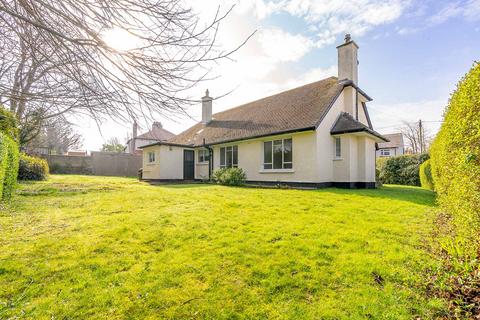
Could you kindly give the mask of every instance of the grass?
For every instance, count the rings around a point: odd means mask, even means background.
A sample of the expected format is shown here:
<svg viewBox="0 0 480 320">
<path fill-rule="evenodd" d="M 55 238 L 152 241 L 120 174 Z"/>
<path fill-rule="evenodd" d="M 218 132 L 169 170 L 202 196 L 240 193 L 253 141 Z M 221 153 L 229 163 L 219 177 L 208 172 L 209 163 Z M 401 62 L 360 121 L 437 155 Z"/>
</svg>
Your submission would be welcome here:
<svg viewBox="0 0 480 320">
<path fill-rule="evenodd" d="M 48 181 L 22 184 L 11 210 L 0 214 L 0 319 L 9 318 L 54 319 L 93 318 L 127 319 L 150 318 L 240 319 L 244 318 L 315 319 L 391 319 L 434 318 L 444 307 L 444 302 L 425 296 L 422 276 L 425 269 L 437 267 L 423 248 L 421 241 L 430 228 L 434 196 L 430 191 L 412 187 L 386 186 L 378 190 L 354 190 L 326 189 L 313 191 L 269 189 L 233 188 L 211 185 L 178 185 L 152 186 L 127 178 L 118 178 L 52 175 Z"/>
</svg>

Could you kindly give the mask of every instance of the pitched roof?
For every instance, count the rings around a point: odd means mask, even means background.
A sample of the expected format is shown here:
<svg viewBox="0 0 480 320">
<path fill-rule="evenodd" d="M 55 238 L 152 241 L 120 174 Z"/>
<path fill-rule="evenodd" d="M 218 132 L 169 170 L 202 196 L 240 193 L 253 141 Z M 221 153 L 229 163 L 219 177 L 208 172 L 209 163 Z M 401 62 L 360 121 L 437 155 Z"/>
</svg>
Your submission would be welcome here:
<svg viewBox="0 0 480 320">
<path fill-rule="evenodd" d="M 381 143 L 378 144 L 378 148 L 380 149 L 385 148 L 393 148 L 402 147 L 404 146 L 403 137 L 402 133 L 397 133 L 393 134 L 388 134 L 382 135 L 389 140 L 389 142 Z"/>
<path fill-rule="evenodd" d="M 136 137 L 138 139 L 152 140 L 159 141 L 166 141 L 174 137 L 175 135 L 167 130 L 163 129 L 161 126 L 155 125 L 154 125 L 151 130 Z"/>
<path fill-rule="evenodd" d="M 388 141 L 387 139 L 377 132 L 360 122 L 354 119 L 352 115 L 343 111 L 338 117 L 330 132 L 333 135 L 338 134 L 342 134 L 360 132 L 366 132 L 384 141 Z"/>
<path fill-rule="evenodd" d="M 335 76 L 309 84 L 242 105 L 213 115 L 212 121 L 207 124 L 199 123 L 169 140 L 169 143 L 198 146 L 203 144 L 203 138 L 209 144 L 240 140 L 282 133 L 315 129 L 344 87 L 352 84 L 348 82 L 339 82 Z"/>
</svg>

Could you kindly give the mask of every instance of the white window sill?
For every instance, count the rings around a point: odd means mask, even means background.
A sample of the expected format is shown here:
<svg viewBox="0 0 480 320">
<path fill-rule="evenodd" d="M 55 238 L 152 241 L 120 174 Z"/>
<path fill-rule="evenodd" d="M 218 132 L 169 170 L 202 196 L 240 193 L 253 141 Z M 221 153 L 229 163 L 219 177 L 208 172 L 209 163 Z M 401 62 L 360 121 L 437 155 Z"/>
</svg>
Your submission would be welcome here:
<svg viewBox="0 0 480 320">
<path fill-rule="evenodd" d="M 145 165 L 149 166 L 152 166 L 156 164 L 157 163 L 152 162 L 154 163 L 148 163 Z"/>
<path fill-rule="evenodd" d="M 331 160 L 336 161 L 341 161 L 344 159 L 342 158 L 334 158 Z"/>
<path fill-rule="evenodd" d="M 208 165 L 209 164 L 208 160 L 207 162 L 198 162 L 195 164 L 200 165 Z"/>
<path fill-rule="evenodd" d="M 259 173 L 293 173 L 295 172 L 294 169 L 261 169 L 260 168 Z"/>
</svg>

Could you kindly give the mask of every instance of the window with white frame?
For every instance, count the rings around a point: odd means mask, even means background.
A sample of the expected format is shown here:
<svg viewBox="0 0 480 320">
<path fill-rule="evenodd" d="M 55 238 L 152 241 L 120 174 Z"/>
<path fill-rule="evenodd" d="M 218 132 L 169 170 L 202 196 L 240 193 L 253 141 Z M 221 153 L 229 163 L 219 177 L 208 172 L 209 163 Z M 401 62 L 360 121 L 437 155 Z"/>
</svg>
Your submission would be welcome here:
<svg viewBox="0 0 480 320">
<path fill-rule="evenodd" d="M 220 150 L 220 168 L 238 167 L 238 146 L 234 145 L 235 146 L 221 147 Z"/>
<path fill-rule="evenodd" d="M 198 163 L 208 162 L 209 158 L 209 153 L 207 149 L 199 149 L 198 152 Z"/>
<path fill-rule="evenodd" d="M 339 137 L 335 137 L 335 157 L 336 159 L 340 159 L 342 155 L 341 146 L 341 138 Z"/>
<path fill-rule="evenodd" d="M 292 169 L 293 165 L 293 161 L 292 138 L 282 139 L 264 142 L 264 158 L 263 169 L 267 170 L 272 169 Z"/>
<path fill-rule="evenodd" d="M 380 155 L 383 156 L 390 156 L 391 154 L 391 150 L 389 149 L 381 149 L 380 151 Z"/>
<path fill-rule="evenodd" d="M 155 152 L 151 151 L 152 152 L 148 152 L 148 162 L 151 163 L 155 162 Z"/>
</svg>

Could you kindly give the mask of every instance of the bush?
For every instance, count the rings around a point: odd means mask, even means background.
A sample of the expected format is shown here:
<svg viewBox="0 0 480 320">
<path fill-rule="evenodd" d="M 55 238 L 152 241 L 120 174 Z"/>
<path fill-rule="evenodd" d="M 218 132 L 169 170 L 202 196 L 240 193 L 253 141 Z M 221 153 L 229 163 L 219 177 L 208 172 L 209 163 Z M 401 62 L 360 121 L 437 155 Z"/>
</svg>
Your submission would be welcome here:
<svg viewBox="0 0 480 320">
<path fill-rule="evenodd" d="M 5 134 L 0 132 L 0 199 L 3 201 L 7 201 L 12 197 L 13 193 L 16 186 L 19 162 L 19 154 L 18 145 L 10 137 Z"/>
<path fill-rule="evenodd" d="M 221 169 L 215 170 L 213 174 L 213 179 L 216 183 L 224 185 L 235 186 L 237 186 L 244 185 L 246 180 L 246 175 L 242 168 L 223 168 Z"/>
<path fill-rule="evenodd" d="M 43 159 L 26 155 L 23 152 L 20 156 L 20 163 L 18 175 L 18 180 L 46 180 L 47 176 L 49 173 L 49 169 L 47 161 Z"/>
<path fill-rule="evenodd" d="M 4 107 L 0 105 L 0 132 L 2 132 L 7 136 L 14 140 L 17 144 L 19 140 L 19 134 L 18 123 L 15 117 L 11 112 L 7 111 Z"/>
<path fill-rule="evenodd" d="M 472 261 L 479 260 L 480 250 L 480 63 L 476 63 L 469 72 L 459 83 L 456 90 L 452 95 L 444 115 L 444 121 L 438 134 L 431 147 L 431 158 L 432 173 L 439 204 L 442 210 L 449 215 L 454 232 L 452 234 L 452 251 L 458 257 Z"/>
<path fill-rule="evenodd" d="M 431 170 L 431 160 L 429 159 L 420 165 L 419 175 L 420 175 L 421 186 L 424 188 L 430 189 L 430 190 L 434 191 L 434 183 Z"/>
<path fill-rule="evenodd" d="M 428 154 L 421 154 L 419 155 L 403 155 L 389 158 L 378 162 L 377 167 L 379 170 L 379 178 L 381 183 L 390 184 L 410 185 L 415 186 L 420 186 L 419 166 L 429 158 Z"/>
</svg>

